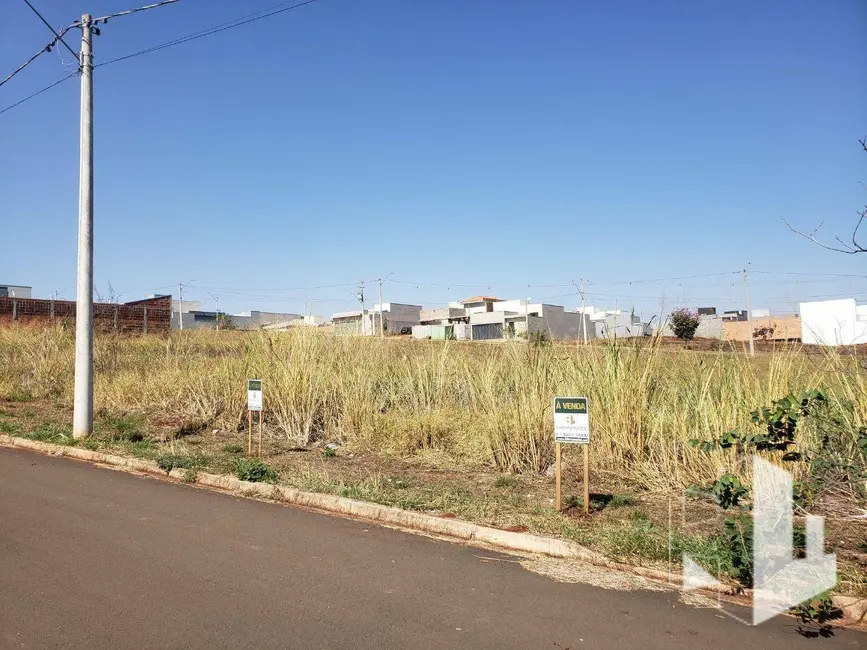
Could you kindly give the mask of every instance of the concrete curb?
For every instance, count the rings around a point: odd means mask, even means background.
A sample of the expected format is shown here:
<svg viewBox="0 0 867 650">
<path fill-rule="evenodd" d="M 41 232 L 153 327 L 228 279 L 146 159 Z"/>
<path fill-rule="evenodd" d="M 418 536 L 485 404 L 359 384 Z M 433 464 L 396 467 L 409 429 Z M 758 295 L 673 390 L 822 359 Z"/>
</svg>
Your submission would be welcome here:
<svg viewBox="0 0 867 650">
<path fill-rule="evenodd" d="M 444 536 L 472 543 L 476 542 L 514 551 L 542 554 L 559 558 L 580 560 L 598 566 L 630 573 L 673 586 L 682 586 L 682 577 L 679 572 L 673 573 L 615 562 L 574 542 L 524 533 L 506 531 L 454 519 L 450 519 L 326 494 L 305 492 L 291 487 L 243 481 L 231 476 L 197 472 L 195 484 L 236 494 L 278 501 L 316 510 Z M 41 442 L 0 434 L 0 445 L 16 448 L 20 448 L 112 466 L 128 471 L 146 473 L 164 478 L 168 475 L 155 462 L 103 453 L 80 448 Z M 832 596 L 833 603 L 843 611 L 846 624 L 867 625 L 867 598 L 843 596 Z M 731 596 L 735 591 L 724 584 L 702 590 Z M 175 469 L 167 476 L 182 482 L 187 470 Z M 739 591 L 741 596 L 750 597 L 752 590 Z"/>
</svg>

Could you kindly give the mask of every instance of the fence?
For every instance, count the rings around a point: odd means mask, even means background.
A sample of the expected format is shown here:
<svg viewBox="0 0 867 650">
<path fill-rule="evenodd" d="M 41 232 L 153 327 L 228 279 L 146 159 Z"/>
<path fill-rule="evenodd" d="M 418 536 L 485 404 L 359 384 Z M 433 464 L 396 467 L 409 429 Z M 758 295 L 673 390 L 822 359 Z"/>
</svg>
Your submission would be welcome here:
<svg viewBox="0 0 867 650">
<path fill-rule="evenodd" d="M 138 333 L 143 334 L 169 331 L 171 322 L 171 296 L 158 296 L 149 299 L 119 304 L 95 303 L 93 307 L 94 327 L 95 331 L 122 333 Z M 0 299 L 0 326 L 16 323 L 27 324 L 63 324 L 74 325 L 76 314 L 76 302 L 70 301 L 7 297 Z"/>
</svg>

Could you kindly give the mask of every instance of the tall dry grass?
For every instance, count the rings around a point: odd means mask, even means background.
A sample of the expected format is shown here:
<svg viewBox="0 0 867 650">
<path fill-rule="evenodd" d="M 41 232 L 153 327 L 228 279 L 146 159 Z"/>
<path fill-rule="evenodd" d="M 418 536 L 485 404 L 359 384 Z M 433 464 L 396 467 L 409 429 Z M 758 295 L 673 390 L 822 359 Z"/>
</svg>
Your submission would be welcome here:
<svg viewBox="0 0 867 650">
<path fill-rule="evenodd" d="M 691 438 L 710 439 L 727 430 L 751 428 L 749 412 L 795 390 L 823 387 L 830 394 L 829 413 L 853 434 L 867 423 L 867 375 L 854 355 L 809 355 L 793 347 L 750 358 L 738 352 L 703 352 L 664 348 L 652 342 L 586 347 L 553 345 L 537 347 L 520 342 L 493 345 L 341 337 L 302 329 L 288 333 L 178 332 L 168 337 L 122 338 L 104 335 L 96 337 L 96 407 L 111 412 L 135 412 L 154 419 L 178 418 L 231 429 L 244 426 L 245 378 L 263 378 L 269 430 L 300 446 L 322 437 L 338 438 L 359 448 L 405 456 L 432 449 L 458 463 L 490 465 L 507 472 L 543 471 L 553 458 L 551 402 L 554 395 L 577 394 L 590 397 L 593 468 L 650 489 L 703 483 L 736 466 L 731 454 L 704 454 L 686 444 Z M 73 379 L 73 333 L 63 329 L 0 328 L 0 397 L 50 399 L 71 406 Z"/>
</svg>

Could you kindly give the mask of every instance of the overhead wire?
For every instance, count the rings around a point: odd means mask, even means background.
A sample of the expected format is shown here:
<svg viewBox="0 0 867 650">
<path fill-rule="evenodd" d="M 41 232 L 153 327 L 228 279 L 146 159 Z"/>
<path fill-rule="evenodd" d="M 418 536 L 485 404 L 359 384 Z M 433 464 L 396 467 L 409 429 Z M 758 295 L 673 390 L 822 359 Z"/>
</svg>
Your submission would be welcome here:
<svg viewBox="0 0 867 650">
<path fill-rule="evenodd" d="M 276 5 L 282 7 L 262 14 L 264 10 L 230 21 L 184 36 L 119 57 L 106 61 L 94 66 L 96 68 L 112 64 L 185 43 L 241 26 L 314 3 L 319 0 L 307 0 L 287 6 Z"/>
<path fill-rule="evenodd" d="M 73 77 L 78 76 L 79 73 L 77 69 L 76 71 L 63 78 L 20 100 L 0 110 L 0 115 L 41 94 L 49 90 Z"/>
<path fill-rule="evenodd" d="M 78 58 L 78 54 L 62 39 L 62 35 L 72 27 L 66 28 L 63 33 L 58 33 L 51 25 L 31 3 L 29 0 L 23 0 L 28 6 L 45 25 L 56 37 L 56 42 L 59 41 L 71 52 L 74 57 Z"/>
<path fill-rule="evenodd" d="M 43 54 L 51 51 L 51 50 L 61 38 L 64 35 L 77 24 L 73 24 L 57 33 L 54 39 L 37 52 L 0 82 L 0 86 L 4 85 L 37 59 L 37 58 Z M 4 111 L 0 111 L 0 113 L 5 112 L 5 108 Z"/>
<path fill-rule="evenodd" d="M 284 3 L 276 4 L 260 10 L 179 38 L 101 63 L 95 65 L 94 68 L 100 67 L 132 58 L 208 36 L 284 12 L 317 2 L 319 0 L 308 0 L 288 6 Z M 61 83 L 78 74 L 77 71 L 0 110 L 0 115 L 24 103 L 53 88 Z M 159 7 L 176 2 L 178 0 L 171 0 L 141 7 L 136 9 L 100 17 L 94 20 L 95 23 L 106 23 L 109 19 Z M 77 21 L 61 32 L 61 36 L 74 27 L 80 26 L 81 22 Z M 33 61 L 29 60 L 24 66 L 14 72 L 10 77 L 14 76 Z M 43 49 L 36 55 L 34 59 L 47 50 Z"/>
<path fill-rule="evenodd" d="M 166 5 L 178 2 L 180 0 L 163 0 L 163 1 L 140 7 L 92 19 L 92 24 L 95 25 L 102 23 L 107 23 L 109 19 L 128 15 L 160 7 Z"/>
</svg>

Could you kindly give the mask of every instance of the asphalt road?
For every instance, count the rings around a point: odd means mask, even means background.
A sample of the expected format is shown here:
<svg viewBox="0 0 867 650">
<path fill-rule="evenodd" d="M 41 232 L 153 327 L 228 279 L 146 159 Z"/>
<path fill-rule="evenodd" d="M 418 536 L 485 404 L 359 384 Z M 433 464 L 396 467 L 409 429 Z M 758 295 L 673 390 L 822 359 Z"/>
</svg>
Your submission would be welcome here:
<svg viewBox="0 0 867 650">
<path fill-rule="evenodd" d="M 515 562 L 485 560 L 497 554 L 364 523 L 230 496 L 25 451 L 2 448 L 0 452 L 0 648 L 445 648 L 596 648 L 750 648 L 775 649 L 865 647 L 867 637 L 855 632 L 839 632 L 831 639 L 806 639 L 796 633 L 794 620 L 778 618 L 757 628 L 746 627 L 714 611 L 683 606 L 674 593 L 610 591 L 581 584 L 560 583 L 528 571 Z"/>
</svg>

